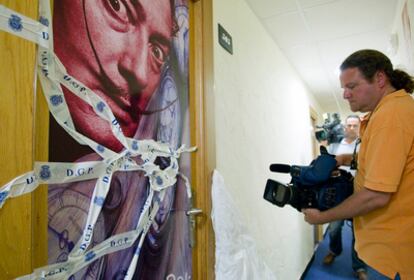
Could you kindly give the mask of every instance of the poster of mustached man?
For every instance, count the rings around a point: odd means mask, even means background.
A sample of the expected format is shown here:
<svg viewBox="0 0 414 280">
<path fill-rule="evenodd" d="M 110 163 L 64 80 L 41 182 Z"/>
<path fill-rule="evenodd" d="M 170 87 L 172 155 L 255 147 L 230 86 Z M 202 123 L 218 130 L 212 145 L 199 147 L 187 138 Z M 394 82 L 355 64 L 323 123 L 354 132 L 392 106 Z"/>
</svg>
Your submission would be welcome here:
<svg viewBox="0 0 414 280">
<path fill-rule="evenodd" d="M 190 146 L 188 106 L 188 75 L 189 33 L 188 2 L 184 0 L 54 0 L 53 5 L 53 24 L 55 52 L 70 75 L 84 84 L 107 103 L 120 125 L 125 136 L 139 140 L 150 139 L 170 145 L 173 150 L 184 144 Z M 183 180 L 177 177 L 177 184 L 167 189 L 164 197 L 158 199 L 160 207 L 152 222 L 141 248 L 137 250 L 137 240 L 133 246 L 104 256 L 72 275 L 70 279 L 124 279 L 135 255 L 139 255 L 132 279 L 191 279 L 192 266 L 188 219 L 186 212 L 189 208 L 189 201 Z M 48 263 L 65 262 L 87 228 L 86 224 L 96 180 L 96 179 L 49 186 L 48 201 Z M 149 192 L 148 177 L 141 171 L 117 171 L 112 176 L 109 190 L 105 199 L 92 202 L 101 205 L 101 210 L 92 230 L 86 234 L 90 242 L 90 249 L 112 236 L 135 229 Z M 111 131 L 109 124 L 97 115 L 93 108 L 62 85 L 69 111 L 77 131 L 101 145 L 103 149 L 109 149 L 118 153 L 122 151 L 123 146 Z M 81 162 L 103 160 L 100 156 L 87 146 L 80 145 L 73 139 L 51 118 L 50 125 L 50 162 Z M 179 158 L 180 171 L 188 177 L 190 168 L 190 156 L 186 154 Z M 95 171 L 91 169 L 75 170 L 68 170 L 66 175 L 73 176 Z M 156 161 L 161 168 L 169 166 L 169 158 L 158 157 Z M 121 245 L 125 240 L 113 240 L 113 245 Z"/>
</svg>

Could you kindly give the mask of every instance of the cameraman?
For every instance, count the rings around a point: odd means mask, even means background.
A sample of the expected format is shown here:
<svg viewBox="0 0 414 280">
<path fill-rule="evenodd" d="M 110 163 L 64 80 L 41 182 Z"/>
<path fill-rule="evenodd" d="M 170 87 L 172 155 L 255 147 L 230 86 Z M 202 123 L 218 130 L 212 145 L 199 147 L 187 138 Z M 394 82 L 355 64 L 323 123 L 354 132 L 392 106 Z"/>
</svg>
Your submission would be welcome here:
<svg viewBox="0 0 414 280">
<path fill-rule="evenodd" d="M 316 209 L 303 209 L 305 220 L 311 224 L 321 224 L 337 220 L 353 218 L 357 253 L 367 265 L 368 279 L 414 279 L 414 131 L 414 100 L 410 95 L 414 89 L 414 79 L 401 70 L 394 70 L 389 58 L 376 50 L 361 50 L 352 54 L 342 62 L 340 80 L 344 90 L 343 97 L 348 100 L 352 111 L 369 112 L 362 121 L 360 131 L 361 143 L 357 161 L 358 165 L 354 184 L 355 192 L 339 205 L 326 211 L 320 211 Z M 340 155 L 336 157 L 338 165 L 349 165 L 352 159 L 352 155 Z"/>
<path fill-rule="evenodd" d="M 345 121 L 344 137 L 340 143 L 331 143 L 328 148 L 329 153 L 336 155 L 345 154 L 351 154 L 358 149 L 357 140 L 359 134 L 360 120 L 357 115 L 349 115 Z M 329 224 L 328 231 L 330 239 L 329 246 L 329 253 L 324 258 L 323 262 L 326 266 L 332 264 L 336 257 L 342 253 L 342 228 L 345 220 L 337 220 L 339 221 L 334 221 Z M 354 247 L 354 235 L 352 229 L 352 246 L 351 250 L 352 262 L 352 267 L 359 280 L 363 280 L 367 279 L 365 268 L 365 264 L 358 257 Z M 341 166 L 341 168 L 351 173 L 355 177 L 355 170 L 351 170 L 349 166 Z"/>
</svg>

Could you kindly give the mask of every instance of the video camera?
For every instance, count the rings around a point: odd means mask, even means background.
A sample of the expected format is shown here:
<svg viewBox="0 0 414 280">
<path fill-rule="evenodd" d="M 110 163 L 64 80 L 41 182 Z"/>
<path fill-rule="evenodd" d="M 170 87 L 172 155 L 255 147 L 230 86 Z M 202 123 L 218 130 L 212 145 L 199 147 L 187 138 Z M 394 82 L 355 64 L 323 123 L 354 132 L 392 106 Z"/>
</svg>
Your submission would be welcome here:
<svg viewBox="0 0 414 280">
<path fill-rule="evenodd" d="M 322 211 L 334 207 L 350 196 L 353 192 L 353 176 L 348 172 L 342 169 L 337 169 L 335 157 L 327 152 L 325 147 L 321 146 L 321 155 L 311 162 L 310 166 L 301 166 L 281 164 L 270 164 L 270 172 L 290 173 L 292 178 L 290 184 L 285 184 L 269 179 L 267 181 L 263 198 L 268 201 L 280 207 L 284 207 L 287 203 L 299 211 L 304 208 L 316 208 Z"/>
<path fill-rule="evenodd" d="M 326 140 L 328 141 L 328 145 L 332 143 L 340 143 L 341 141 L 344 137 L 344 128 L 342 124 L 341 123 L 340 117 L 338 113 L 333 113 L 331 119 L 331 114 L 328 113 L 323 125 L 321 126 L 316 126 L 316 128 L 322 129 L 315 132 L 315 136 L 318 142 L 320 142 Z"/>
</svg>

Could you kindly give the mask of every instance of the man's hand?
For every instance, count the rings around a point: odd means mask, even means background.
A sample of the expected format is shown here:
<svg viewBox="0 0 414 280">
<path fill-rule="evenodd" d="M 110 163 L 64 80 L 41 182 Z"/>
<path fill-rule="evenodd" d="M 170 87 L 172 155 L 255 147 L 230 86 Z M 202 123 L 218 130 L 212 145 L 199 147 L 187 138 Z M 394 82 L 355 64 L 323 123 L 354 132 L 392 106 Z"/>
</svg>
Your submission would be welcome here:
<svg viewBox="0 0 414 280">
<path fill-rule="evenodd" d="M 305 221 L 310 224 L 314 224 L 314 225 L 318 224 L 322 224 L 326 222 L 323 219 L 323 214 L 320 210 L 313 208 L 305 208 L 307 209 L 302 209 L 302 214 L 303 212 Z"/>
<path fill-rule="evenodd" d="M 329 222 L 338 220 L 342 220 L 366 214 L 377 209 L 384 207 L 388 204 L 391 198 L 392 193 L 386 192 L 381 192 L 368 189 L 364 187 L 360 190 L 349 197 L 341 203 L 335 207 L 324 211 L 321 211 L 317 209 L 309 208 L 301 210 L 305 217 L 305 221 L 311 224 L 321 224 Z"/>
</svg>

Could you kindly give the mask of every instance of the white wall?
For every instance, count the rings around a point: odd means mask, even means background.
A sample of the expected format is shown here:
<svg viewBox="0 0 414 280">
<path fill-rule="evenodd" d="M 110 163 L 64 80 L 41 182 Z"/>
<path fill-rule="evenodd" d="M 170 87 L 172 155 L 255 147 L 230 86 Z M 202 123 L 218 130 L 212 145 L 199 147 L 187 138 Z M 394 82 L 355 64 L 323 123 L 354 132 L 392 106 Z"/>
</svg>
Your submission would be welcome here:
<svg viewBox="0 0 414 280">
<path fill-rule="evenodd" d="M 244 0 L 213 0 L 213 7 L 215 36 L 214 41 L 214 80 L 217 168 L 224 178 L 225 182 L 248 226 L 250 233 L 256 240 L 259 253 L 267 264 L 274 272 L 278 279 L 299 279 L 311 257 L 313 252 L 313 228 L 302 220 L 304 216 L 289 206 L 279 208 L 265 201 L 262 197 L 266 181 L 269 177 L 287 182 L 289 177 L 277 175 L 268 171 L 269 164 L 274 162 L 305 165 L 311 162 L 312 154 L 309 105 L 315 102 L 309 95 L 305 87 L 283 54 L 261 25 Z M 226 52 L 218 43 L 218 22 L 231 34 L 233 41 L 233 56 Z"/>
<path fill-rule="evenodd" d="M 396 43 L 394 51 L 396 52 L 389 54 L 395 67 L 407 71 L 410 75 L 414 75 L 414 49 L 411 49 L 411 53 L 409 56 L 409 52 L 407 48 L 407 44 L 405 35 L 403 30 L 402 13 L 405 3 L 409 1 L 409 8 L 411 20 L 411 47 L 414 48 L 414 0 L 398 0 L 398 6 L 396 11 L 392 33 L 396 34 L 397 43 Z"/>
</svg>

